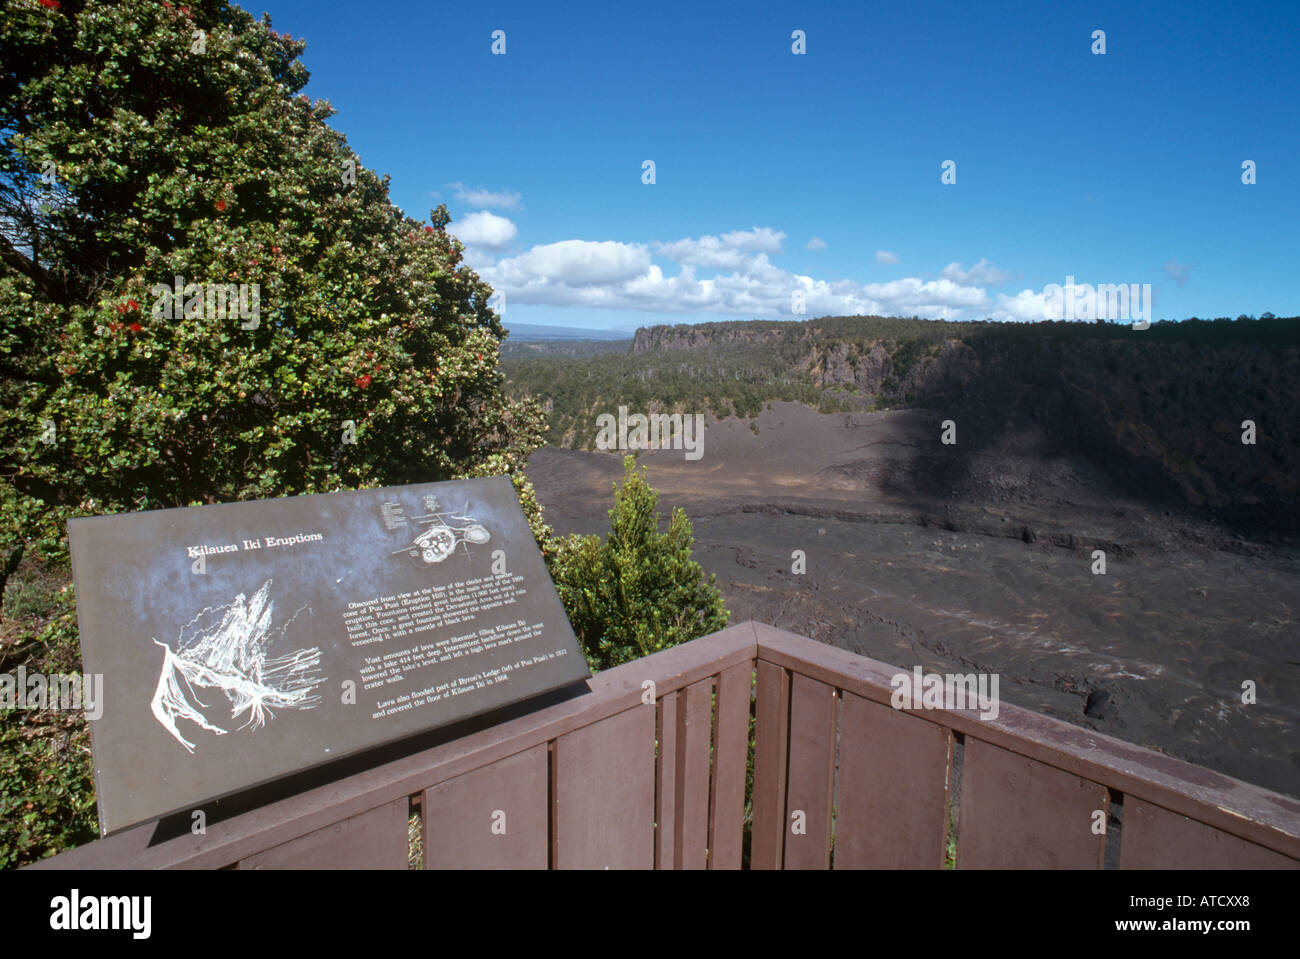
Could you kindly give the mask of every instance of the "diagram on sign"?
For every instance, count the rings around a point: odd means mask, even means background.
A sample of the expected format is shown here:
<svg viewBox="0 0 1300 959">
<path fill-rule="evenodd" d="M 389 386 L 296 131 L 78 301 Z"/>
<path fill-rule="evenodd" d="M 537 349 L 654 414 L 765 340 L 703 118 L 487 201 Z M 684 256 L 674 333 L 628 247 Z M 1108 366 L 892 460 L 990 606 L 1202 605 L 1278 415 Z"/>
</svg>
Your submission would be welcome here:
<svg viewBox="0 0 1300 959">
<path fill-rule="evenodd" d="M 272 656 L 272 647 L 283 648 L 287 629 L 307 606 L 303 606 L 279 628 L 273 626 L 274 605 L 270 598 L 271 580 L 267 580 L 249 601 L 242 592 L 230 603 L 206 608 L 181 628 L 174 648 L 154 637 L 154 642 L 165 650 L 162 672 L 150 707 L 156 719 L 192 754 L 196 746 L 181 734 L 177 721 L 185 720 L 220 736 L 229 731 L 211 721 L 207 712 L 212 707 L 200 698 L 202 690 L 215 690 L 230 702 L 232 722 L 247 714 L 239 729 L 259 730 L 273 715 L 272 709 L 311 709 L 322 701 L 315 691 L 324 681 L 320 673 L 321 652 L 318 647 L 297 649 Z"/>
<path fill-rule="evenodd" d="M 424 528 L 407 547 L 397 550 L 394 554 L 405 553 L 426 566 L 443 562 L 451 556 L 462 543 L 479 544 L 487 543 L 491 539 L 489 531 L 473 517 L 465 514 L 438 511 L 436 499 L 431 496 L 425 496 L 425 506 L 430 512 L 412 518 Z"/>
</svg>

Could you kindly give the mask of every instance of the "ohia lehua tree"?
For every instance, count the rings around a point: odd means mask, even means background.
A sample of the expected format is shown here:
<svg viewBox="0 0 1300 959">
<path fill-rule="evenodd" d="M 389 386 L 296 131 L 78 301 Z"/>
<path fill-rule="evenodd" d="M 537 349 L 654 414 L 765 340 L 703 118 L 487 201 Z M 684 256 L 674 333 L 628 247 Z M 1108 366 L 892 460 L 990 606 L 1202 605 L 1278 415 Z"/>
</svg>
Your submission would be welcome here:
<svg viewBox="0 0 1300 959">
<path fill-rule="evenodd" d="M 36 540 L 58 548 L 68 515 L 205 503 L 507 472 L 513 476 L 540 540 L 546 531 L 519 466 L 542 437 L 543 419 L 535 403 L 507 399 L 498 363 L 501 322 L 488 303 L 491 289 L 464 264 L 444 207 L 417 223 L 389 202 L 388 188 L 326 123 L 333 109 L 300 93 L 309 76 L 298 58 L 305 45 L 222 0 L 192 2 L 7 0 L 0 35 L 0 541 L 0 562 Z"/>
</svg>

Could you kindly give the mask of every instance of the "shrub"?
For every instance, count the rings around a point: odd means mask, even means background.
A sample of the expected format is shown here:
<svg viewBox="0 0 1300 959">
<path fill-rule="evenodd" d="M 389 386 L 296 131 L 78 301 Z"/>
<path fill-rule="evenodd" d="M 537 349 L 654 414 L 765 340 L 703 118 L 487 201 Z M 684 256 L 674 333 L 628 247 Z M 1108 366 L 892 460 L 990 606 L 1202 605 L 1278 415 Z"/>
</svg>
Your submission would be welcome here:
<svg viewBox="0 0 1300 959">
<path fill-rule="evenodd" d="M 666 534 L 658 531 L 657 493 L 637 470 L 634 456 L 626 456 L 623 486 L 615 486 L 615 503 L 610 512 L 610 532 L 603 541 L 598 536 L 570 536 L 560 541 L 551 574 L 592 671 L 609 668 L 722 629 L 730 618 L 712 574 L 706 578 L 699 564 L 692 560 L 693 532 L 684 510 L 674 509 Z"/>
</svg>

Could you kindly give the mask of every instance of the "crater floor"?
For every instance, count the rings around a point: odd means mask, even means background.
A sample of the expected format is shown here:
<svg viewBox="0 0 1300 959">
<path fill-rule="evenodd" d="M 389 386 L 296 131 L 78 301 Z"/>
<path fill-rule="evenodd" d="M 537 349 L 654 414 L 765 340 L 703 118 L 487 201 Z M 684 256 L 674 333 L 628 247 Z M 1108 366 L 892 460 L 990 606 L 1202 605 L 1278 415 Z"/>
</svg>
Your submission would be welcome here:
<svg viewBox="0 0 1300 959">
<path fill-rule="evenodd" d="M 680 449 L 641 452 L 649 482 L 660 491 L 660 511 L 684 507 L 694 526 L 696 560 L 716 577 L 734 622 L 755 619 L 910 670 L 999 673 L 1001 698 L 1292 796 L 1300 794 L 1300 548 L 1243 539 L 1210 520 L 1145 501 L 1108 485 L 1103 468 L 1085 458 L 1039 457 L 1033 435 L 955 463 L 939 443 L 935 415 L 915 410 L 829 416 L 795 404 L 776 404 L 755 420 L 708 420 L 701 459 L 690 461 Z M 527 472 L 556 532 L 606 533 L 614 483 L 622 477 L 621 455 L 545 447 L 534 453 Z M 1095 548 L 1106 551 L 1106 574 L 1093 574 Z M 792 573 L 795 550 L 804 551 L 806 573 Z M 1255 683 L 1255 704 L 1241 702 L 1247 680 Z"/>
</svg>

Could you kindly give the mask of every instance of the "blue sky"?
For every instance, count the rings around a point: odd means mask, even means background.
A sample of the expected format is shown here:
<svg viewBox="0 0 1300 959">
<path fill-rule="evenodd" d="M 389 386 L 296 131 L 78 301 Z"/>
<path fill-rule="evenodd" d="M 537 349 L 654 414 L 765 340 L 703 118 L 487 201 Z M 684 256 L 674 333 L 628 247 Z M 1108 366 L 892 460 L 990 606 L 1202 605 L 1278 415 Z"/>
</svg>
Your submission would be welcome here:
<svg viewBox="0 0 1300 959">
<path fill-rule="evenodd" d="M 392 200 L 417 219 L 445 201 L 471 265 L 505 295 L 505 322 L 605 328 L 720 319 L 791 318 L 795 291 L 803 290 L 805 314 L 872 313 L 970 319 L 1038 320 L 1047 284 L 1151 284 L 1155 319 L 1300 313 L 1300 120 L 1300 3 L 1266 3 L 1234 8 L 1202 3 L 884 4 L 547 4 L 429 3 L 361 5 L 305 0 L 245 0 L 245 8 L 307 43 L 308 93 L 335 106 L 333 120 L 366 166 L 391 176 Z M 491 54 L 494 30 L 505 30 L 505 55 Z M 1093 30 L 1105 30 L 1105 55 L 1093 54 Z M 792 53 L 794 30 L 806 35 L 806 54 Z M 955 162 L 956 183 L 940 182 L 946 160 Z M 655 184 L 642 183 L 645 159 L 655 163 Z M 1247 159 L 1255 164 L 1255 184 L 1241 182 Z"/>
</svg>

